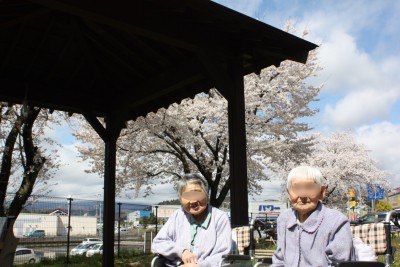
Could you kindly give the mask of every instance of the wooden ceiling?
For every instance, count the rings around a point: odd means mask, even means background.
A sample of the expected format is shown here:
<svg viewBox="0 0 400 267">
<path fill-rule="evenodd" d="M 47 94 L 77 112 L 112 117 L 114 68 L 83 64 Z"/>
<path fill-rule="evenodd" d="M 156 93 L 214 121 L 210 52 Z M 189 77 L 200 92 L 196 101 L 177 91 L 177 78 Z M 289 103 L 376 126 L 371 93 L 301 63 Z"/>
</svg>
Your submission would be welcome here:
<svg viewBox="0 0 400 267">
<path fill-rule="evenodd" d="M 88 112 L 101 118 L 109 114 L 120 114 L 127 120 L 143 115 L 208 90 L 217 86 L 219 78 L 225 74 L 231 59 L 241 57 L 243 65 L 243 75 L 258 71 L 271 65 L 279 65 L 281 61 L 288 59 L 305 63 L 309 50 L 315 49 L 315 45 L 208 0 L 138 0 L 130 1 L 116 0 L 112 1 L 98 0 L 2 0 L 0 4 L 0 101 L 19 103 L 23 101 L 41 107 L 78 113 Z"/>
</svg>

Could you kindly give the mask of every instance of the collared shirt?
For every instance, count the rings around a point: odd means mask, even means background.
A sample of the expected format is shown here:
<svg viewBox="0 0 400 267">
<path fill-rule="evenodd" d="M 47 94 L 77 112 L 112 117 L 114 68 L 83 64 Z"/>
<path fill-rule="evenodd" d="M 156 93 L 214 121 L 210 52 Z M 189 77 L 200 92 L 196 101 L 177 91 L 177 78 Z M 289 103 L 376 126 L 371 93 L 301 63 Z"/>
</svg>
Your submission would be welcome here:
<svg viewBox="0 0 400 267">
<path fill-rule="evenodd" d="M 201 231 L 201 229 L 205 229 L 205 231 L 208 227 L 211 219 L 211 212 L 206 211 L 208 212 L 207 213 L 206 217 L 203 221 L 199 222 L 195 220 L 196 219 L 192 216 L 190 216 L 190 218 L 191 228 L 190 226 L 191 238 L 190 251 L 194 252 L 193 251 L 195 250 L 196 238 L 198 231 Z"/>
<path fill-rule="evenodd" d="M 206 229 L 200 227 L 197 232 L 195 239 L 195 243 L 194 252 L 197 256 L 199 267 L 218 267 L 222 256 L 230 253 L 232 243 L 230 222 L 226 213 L 216 208 L 209 205 L 207 210 L 211 215 Z M 183 251 L 191 248 L 191 216 L 181 208 L 174 212 L 163 227 L 162 227 L 153 241 L 152 246 L 153 253 L 158 253 L 164 256 L 174 265 L 179 265 Z"/>
</svg>

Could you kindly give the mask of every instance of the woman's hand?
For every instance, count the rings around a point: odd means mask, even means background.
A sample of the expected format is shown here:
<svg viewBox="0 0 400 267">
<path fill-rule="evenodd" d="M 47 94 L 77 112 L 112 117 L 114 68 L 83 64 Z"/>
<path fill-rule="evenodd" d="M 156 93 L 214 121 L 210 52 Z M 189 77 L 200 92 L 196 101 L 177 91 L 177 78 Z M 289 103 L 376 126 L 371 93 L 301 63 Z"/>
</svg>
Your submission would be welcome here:
<svg viewBox="0 0 400 267">
<path fill-rule="evenodd" d="M 197 265 L 197 256 L 193 253 L 188 250 L 184 250 L 181 257 L 183 262 L 185 265 L 184 266 L 189 267 L 189 266 L 192 267 L 198 266 Z M 186 265 L 186 264 L 196 264 L 196 265 Z"/>
<path fill-rule="evenodd" d="M 198 264 L 196 263 L 186 263 L 188 264 L 180 265 L 180 267 L 198 267 Z"/>
</svg>

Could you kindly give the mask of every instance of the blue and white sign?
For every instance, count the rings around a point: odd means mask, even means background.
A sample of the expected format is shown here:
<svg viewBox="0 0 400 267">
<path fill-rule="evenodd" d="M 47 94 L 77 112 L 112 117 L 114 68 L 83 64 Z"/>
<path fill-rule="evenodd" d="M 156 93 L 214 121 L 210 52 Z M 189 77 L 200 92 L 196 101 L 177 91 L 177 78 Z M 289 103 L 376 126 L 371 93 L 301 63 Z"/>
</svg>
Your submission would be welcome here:
<svg viewBox="0 0 400 267">
<path fill-rule="evenodd" d="M 258 211 L 271 212 L 276 211 L 280 211 L 280 207 L 272 205 L 259 205 Z"/>
<path fill-rule="evenodd" d="M 368 185 L 367 192 L 367 199 L 370 200 L 381 200 L 385 198 L 384 193 L 384 189 L 379 186 L 373 186 L 375 187 L 369 186 Z"/>
</svg>

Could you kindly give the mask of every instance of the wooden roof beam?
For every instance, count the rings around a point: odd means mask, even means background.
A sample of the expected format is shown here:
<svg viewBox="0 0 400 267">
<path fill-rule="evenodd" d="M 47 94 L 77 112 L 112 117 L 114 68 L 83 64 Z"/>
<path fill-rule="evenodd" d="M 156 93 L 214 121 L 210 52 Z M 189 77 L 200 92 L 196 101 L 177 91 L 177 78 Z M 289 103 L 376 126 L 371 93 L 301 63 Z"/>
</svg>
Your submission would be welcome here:
<svg viewBox="0 0 400 267">
<path fill-rule="evenodd" d="M 74 39 L 74 31 L 72 31 L 67 41 L 63 47 L 60 54 L 59 55 L 53 66 L 49 72 L 47 76 L 46 80 L 50 80 L 55 73 L 57 69 L 65 55 L 66 52 L 72 43 L 72 42 Z"/>
<path fill-rule="evenodd" d="M 12 42 L 12 44 L 7 52 L 5 57 L 2 61 L 2 63 L 0 67 L 0 76 L 6 67 L 9 61 L 13 54 L 15 48 L 17 44 L 20 39 L 22 32 L 25 26 L 24 24 L 23 24 L 19 26 L 18 31 L 15 36 Z"/>
<path fill-rule="evenodd" d="M 38 46 L 36 47 L 34 55 L 33 55 L 31 60 L 30 63 L 25 70 L 24 74 L 22 75 L 22 79 L 24 80 L 26 79 L 35 63 L 35 61 L 38 57 L 41 50 L 45 43 L 50 31 L 51 27 L 53 26 L 54 18 L 55 17 L 51 16 L 50 22 L 46 28 L 46 29 Z"/>
<path fill-rule="evenodd" d="M 146 77 L 143 74 L 128 63 L 118 55 L 112 50 L 109 49 L 99 41 L 96 37 L 91 35 L 91 34 L 86 32 L 85 34 L 88 39 L 100 50 L 104 53 L 110 58 L 117 63 L 122 67 L 133 73 L 137 76 L 142 78 Z"/>
<path fill-rule="evenodd" d="M 50 10 L 46 8 L 39 8 L 33 12 L 31 12 L 7 21 L 5 22 L 0 23 L 0 30 L 6 29 L 7 28 L 14 27 L 21 24 L 31 21 L 37 18 L 47 14 L 51 11 Z"/>
<path fill-rule="evenodd" d="M 141 56 L 134 52 L 131 48 L 127 46 L 116 38 L 110 33 L 99 25 L 89 20 L 84 20 L 85 23 L 88 27 L 90 29 L 98 35 L 105 39 L 108 42 L 114 46 L 118 51 L 122 51 L 125 54 L 131 58 L 133 58 L 135 61 L 140 63 L 141 67 L 145 68 L 148 71 L 155 71 L 156 69 L 152 65 L 148 63 L 148 60 L 146 60 Z"/>
<path fill-rule="evenodd" d="M 171 33 L 162 33 L 156 29 L 161 25 L 153 25 L 152 30 L 148 27 L 149 25 L 144 24 L 141 18 L 137 18 L 132 14 L 129 16 L 132 21 L 125 21 L 121 20 L 121 17 L 117 17 L 112 13 L 110 9 L 99 5 L 105 3 L 103 2 L 94 4 L 94 2 L 86 1 L 85 2 L 74 0 L 76 1 L 68 0 L 31 0 L 29 1 L 39 5 L 48 7 L 48 8 L 62 11 L 70 14 L 74 16 L 78 16 L 102 24 L 108 25 L 116 28 L 125 31 L 149 38 L 161 42 L 171 45 L 180 47 L 189 50 L 193 50 L 197 49 L 197 45 L 172 37 L 174 35 L 168 35 Z M 128 12 L 128 10 L 119 10 L 122 12 Z M 131 2 L 132 6 L 135 2 Z"/>
</svg>

